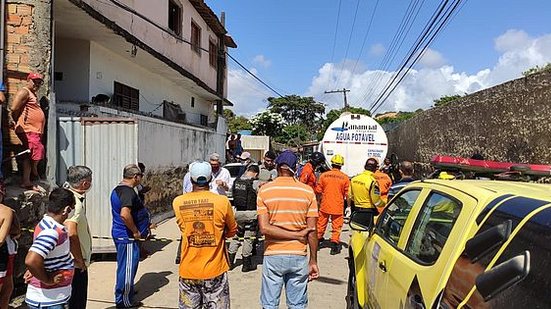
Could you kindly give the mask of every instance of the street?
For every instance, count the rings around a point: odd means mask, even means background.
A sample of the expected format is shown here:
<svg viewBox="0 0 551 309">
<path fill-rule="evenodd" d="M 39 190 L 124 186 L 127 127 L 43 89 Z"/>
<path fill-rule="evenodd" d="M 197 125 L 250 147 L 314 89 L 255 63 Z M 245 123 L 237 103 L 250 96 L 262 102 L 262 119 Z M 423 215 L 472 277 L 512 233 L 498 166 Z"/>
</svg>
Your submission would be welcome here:
<svg viewBox="0 0 551 309">
<path fill-rule="evenodd" d="M 147 249 L 151 251 L 152 255 L 140 263 L 136 277 L 136 299 L 144 302 L 144 308 L 177 308 L 178 300 L 178 265 L 173 264 L 178 243 L 174 242 L 152 242 L 147 244 Z M 321 275 L 320 279 L 310 284 L 308 290 L 310 308 L 344 308 L 348 273 L 346 255 L 347 250 L 344 246 L 341 254 L 333 256 L 329 255 L 329 248 L 322 248 L 319 253 L 318 261 Z M 94 261 L 89 270 L 89 281 L 88 308 L 114 308 L 113 293 L 115 283 L 116 261 Z M 255 272 L 241 273 L 240 259 L 238 254 L 237 262 L 238 266 L 230 272 L 231 308 L 260 308 L 259 301 L 261 275 L 261 264 Z M 154 233 L 158 237 L 177 239 L 180 235 L 173 218 L 158 226 Z M 283 294 L 279 307 L 285 308 L 285 299 Z M 348 241 L 348 233 L 343 233 L 342 241 Z M 344 231 L 348 230 L 346 225 Z"/>
</svg>

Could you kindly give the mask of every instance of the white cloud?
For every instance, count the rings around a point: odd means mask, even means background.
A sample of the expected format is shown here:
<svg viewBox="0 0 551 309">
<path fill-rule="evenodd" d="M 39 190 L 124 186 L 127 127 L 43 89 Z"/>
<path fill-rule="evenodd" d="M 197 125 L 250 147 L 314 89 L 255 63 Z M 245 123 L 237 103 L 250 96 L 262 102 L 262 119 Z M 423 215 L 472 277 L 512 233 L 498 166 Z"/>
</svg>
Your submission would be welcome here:
<svg viewBox="0 0 551 309">
<path fill-rule="evenodd" d="M 377 57 L 383 55 L 386 50 L 384 46 L 380 43 L 379 43 L 372 45 L 370 48 L 370 55 Z"/>
<path fill-rule="evenodd" d="M 422 66 L 430 68 L 438 68 L 443 66 L 447 62 L 440 52 L 434 50 L 429 48 L 427 48 L 424 53 L 419 60 L 419 62 Z"/>
<path fill-rule="evenodd" d="M 452 65 L 446 65 L 443 56 L 434 51 L 430 52 L 428 58 L 426 53 L 423 66 L 416 70 L 412 70 L 377 112 L 392 110 L 412 111 L 421 108 L 428 108 L 433 104 L 433 100 L 445 95 L 470 93 L 496 85 L 521 76 L 522 72 L 537 65 L 543 65 L 551 61 L 551 34 L 533 38 L 529 37 L 526 33 L 516 30 L 509 30 L 495 40 L 495 47 L 501 54 L 494 66 L 482 69 L 478 73 L 471 74 L 456 71 Z M 325 90 L 335 87 L 339 88 L 346 87 L 352 91 L 348 94 L 349 104 L 356 106 L 369 107 L 394 72 L 370 70 L 358 71 L 353 74 L 346 67 L 342 70 L 340 65 L 330 63 L 326 63 L 318 71 L 305 95 L 310 95 L 327 104 L 328 109 L 342 107 L 342 96 L 322 94 Z M 341 81 L 335 86 L 337 80 L 343 70 Z"/>
<path fill-rule="evenodd" d="M 238 115 L 251 116 L 261 111 L 266 109 L 267 103 L 266 99 L 271 96 L 273 96 L 273 94 L 263 86 L 258 83 L 254 78 L 242 69 L 228 69 L 228 99 L 235 104 L 231 109 Z M 255 75 L 258 73 L 256 69 L 252 68 L 249 70 Z"/>
<path fill-rule="evenodd" d="M 271 60 L 267 59 L 264 55 L 261 54 L 256 56 L 253 59 L 253 63 L 256 65 L 263 66 L 261 67 L 267 68 L 271 66 Z"/>
</svg>

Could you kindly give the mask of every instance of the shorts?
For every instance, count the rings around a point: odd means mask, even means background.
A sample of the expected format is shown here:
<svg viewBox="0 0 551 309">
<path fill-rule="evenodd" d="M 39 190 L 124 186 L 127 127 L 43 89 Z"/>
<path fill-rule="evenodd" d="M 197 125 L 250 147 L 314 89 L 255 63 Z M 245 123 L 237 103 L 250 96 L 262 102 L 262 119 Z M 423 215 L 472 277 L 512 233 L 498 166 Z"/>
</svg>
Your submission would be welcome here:
<svg viewBox="0 0 551 309">
<path fill-rule="evenodd" d="M 180 277 L 179 282 L 179 309 L 195 308 L 214 309 L 230 309 L 230 297 L 229 284 L 227 272 L 212 279 L 199 280 L 185 279 Z"/>
<path fill-rule="evenodd" d="M 18 132 L 17 135 L 22 143 L 24 148 L 28 149 L 31 151 L 30 155 L 30 159 L 34 161 L 40 161 L 44 159 L 45 153 L 45 149 L 42 143 L 42 134 L 37 133 L 33 132 Z"/>
<path fill-rule="evenodd" d="M 0 246 L 0 284 L 3 284 L 5 278 L 10 276 L 13 275 L 14 269 L 14 263 L 16 254 L 9 254 L 8 251 L 8 247 L 6 242 L 1 248 Z"/>
</svg>

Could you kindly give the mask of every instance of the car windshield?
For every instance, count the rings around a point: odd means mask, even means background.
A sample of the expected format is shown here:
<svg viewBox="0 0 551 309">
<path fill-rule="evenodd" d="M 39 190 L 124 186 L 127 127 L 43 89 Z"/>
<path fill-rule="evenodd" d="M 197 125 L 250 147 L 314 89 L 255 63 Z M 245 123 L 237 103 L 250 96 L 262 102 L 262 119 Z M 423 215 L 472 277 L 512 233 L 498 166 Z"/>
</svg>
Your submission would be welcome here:
<svg viewBox="0 0 551 309">
<path fill-rule="evenodd" d="M 241 165 L 232 165 L 228 166 L 225 166 L 225 168 L 229 171 L 232 178 L 236 178 L 239 174 L 240 171 L 242 167 Z"/>
</svg>

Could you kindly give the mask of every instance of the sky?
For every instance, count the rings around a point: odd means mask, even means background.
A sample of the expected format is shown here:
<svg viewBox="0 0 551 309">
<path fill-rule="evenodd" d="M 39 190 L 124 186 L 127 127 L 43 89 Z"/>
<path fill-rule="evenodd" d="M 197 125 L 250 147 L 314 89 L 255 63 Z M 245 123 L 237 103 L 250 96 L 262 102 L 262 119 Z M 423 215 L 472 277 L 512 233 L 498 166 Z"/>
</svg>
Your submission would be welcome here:
<svg viewBox="0 0 551 309">
<path fill-rule="evenodd" d="M 389 47 L 410 2 L 406 0 L 283 0 L 276 1 L 255 0 L 205 0 L 218 16 L 223 10 L 226 14 L 226 27 L 239 47 L 228 51 L 251 71 L 282 95 L 295 94 L 312 97 L 326 105 L 326 111 L 344 106 L 342 94 L 323 94 L 327 90 L 349 88 L 348 101 L 351 106 L 368 108 L 385 83 L 394 73 L 440 2 L 436 0 L 417 0 L 420 10 L 403 42 L 389 65 L 383 66 L 383 59 L 390 56 Z M 408 111 L 430 108 L 434 100 L 446 95 L 472 93 L 522 76 L 522 72 L 532 67 L 551 62 L 551 24 L 549 20 L 551 1 L 545 0 L 518 1 L 514 0 L 464 0 L 464 5 L 431 45 L 419 62 L 377 112 L 392 111 Z M 266 109 L 268 97 L 279 96 L 259 83 L 232 61 L 228 59 L 228 97 L 235 105 L 232 110 L 240 115 L 251 116 Z"/>
</svg>

